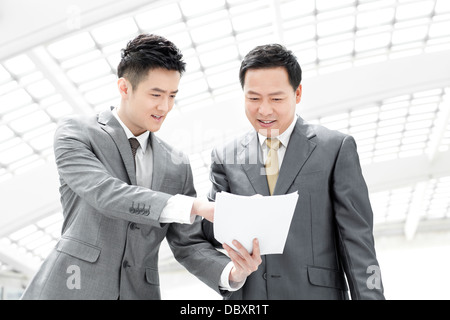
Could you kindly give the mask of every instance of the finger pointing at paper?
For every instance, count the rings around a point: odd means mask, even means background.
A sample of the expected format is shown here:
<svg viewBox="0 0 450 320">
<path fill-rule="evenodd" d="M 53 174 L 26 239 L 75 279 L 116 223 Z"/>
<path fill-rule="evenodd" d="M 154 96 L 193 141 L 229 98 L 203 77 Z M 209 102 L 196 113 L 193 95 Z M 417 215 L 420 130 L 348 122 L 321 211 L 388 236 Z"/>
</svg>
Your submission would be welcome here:
<svg viewBox="0 0 450 320">
<path fill-rule="evenodd" d="M 233 282 L 241 282 L 245 280 L 251 273 L 257 270 L 262 261 L 260 254 L 260 250 L 259 243 L 258 239 L 253 239 L 253 249 L 251 255 L 247 250 L 244 246 L 243 246 L 237 241 L 233 239 L 233 244 L 237 249 L 239 251 L 236 251 L 226 244 L 224 242 L 223 247 L 227 252 L 234 265 L 230 273 L 229 280 Z"/>
</svg>

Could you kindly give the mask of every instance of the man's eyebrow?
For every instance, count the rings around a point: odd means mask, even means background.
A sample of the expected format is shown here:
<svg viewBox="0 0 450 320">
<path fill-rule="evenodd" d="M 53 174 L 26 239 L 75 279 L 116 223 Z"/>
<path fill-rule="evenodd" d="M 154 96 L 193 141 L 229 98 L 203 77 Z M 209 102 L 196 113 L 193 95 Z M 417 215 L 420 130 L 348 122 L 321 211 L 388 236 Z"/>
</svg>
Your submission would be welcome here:
<svg viewBox="0 0 450 320">
<path fill-rule="evenodd" d="M 269 96 L 278 95 L 282 95 L 286 93 L 283 91 L 278 91 L 276 92 L 270 93 Z"/>
<path fill-rule="evenodd" d="M 278 95 L 282 95 L 286 93 L 283 91 L 275 91 L 277 92 L 270 93 L 267 95 L 271 96 Z M 246 92 L 246 94 L 257 95 L 261 95 L 260 93 L 250 90 Z"/>
<path fill-rule="evenodd" d="M 167 93 L 167 91 L 156 87 L 149 90 L 154 91 L 162 93 Z M 174 94 L 178 93 L 179 90 L 174 91 L 170 92 L 170 93 Z"/>
</svg>

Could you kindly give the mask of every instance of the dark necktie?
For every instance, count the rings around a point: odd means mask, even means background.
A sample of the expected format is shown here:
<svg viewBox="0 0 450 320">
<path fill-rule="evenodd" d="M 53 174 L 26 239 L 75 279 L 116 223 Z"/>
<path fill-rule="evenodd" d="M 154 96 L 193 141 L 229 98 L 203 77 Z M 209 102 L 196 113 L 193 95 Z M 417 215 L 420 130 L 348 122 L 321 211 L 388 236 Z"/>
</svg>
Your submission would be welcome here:
<svg viewBox="0 0 450 320">
<path fill-rule="evenodd" d="M 130 138 L 129 140 L 129 144 L 130 143 L 133 156 L 135 164 L 135 171 L 136 169 L 136 162 L 135 158 L 136 156 L 136 152 L 138 148 L 140 145 L 137 139 L 135 138 Z"/>
</svg>

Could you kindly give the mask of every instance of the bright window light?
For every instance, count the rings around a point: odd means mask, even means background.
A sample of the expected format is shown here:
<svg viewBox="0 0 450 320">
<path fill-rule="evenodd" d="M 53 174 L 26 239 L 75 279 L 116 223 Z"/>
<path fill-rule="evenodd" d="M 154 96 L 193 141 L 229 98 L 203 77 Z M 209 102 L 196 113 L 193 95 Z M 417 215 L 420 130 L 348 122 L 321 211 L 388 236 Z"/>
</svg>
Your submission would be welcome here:
<svg viewBox="0 0 450 320">
<path fill-rule="evenodd" d="M 318 10 L 327 10 L 339 7 L 345 7 L 354 4 L 355 0 L 316 0 L 316 5 Z"/>
<path fill-rule="evenodd" d="M 0 163 L 4 164 L 5 165 L 9 165 L 22 159 L 33 154 L 33 150 L 26 144 L 25 143 L 21 143 L 17 145 L 4 151 L 0 151 Z"/>
<path fill-rule="evenodd" d="M 84 82 L 109 73 L 112 71 L 110 66 L 105 59 L 99 59 L 72 69 L 67 72 L 67 74 L 72 81 L 79 84 Z"/>
<path fill-rule="evenodd" d="M 318 35 L 323 37 L 324 36 L 335 34 L 339 34 L 343 32 L 351 31 L 354 27 L 355 20 L 353 16 L 346 16 L 348 17 L 336 18 L 338 19 L 328 20 L 324 21 L 317 24 L 317 31 Z"/>
<path fill-rule="evenodd" d="M 234 30 L 239 31 L 256 28 L 262 25 L 269 24 L 273 21 L 273 12 L 269 7 L 264 9 L 255 11 L 240 15 L 231 19 L 233 24 Z"/>
<path fill-rule="evenodd" d="M 395 8 L 385 8 L 383 9 L 371 10 L 366 12 L 362 12 L 358 13 L 356 23 L 357 28 L 364 28 L 373 27 L 385 24 L 391 24 L 394 18 Z"/>
<path fill-rule="evenodd" d="M 289 19 L 294 17 L 298 15 L 302 15 L 311 14 L 315 9 L 315 1 L 313 0 L 303 0 L 301 1 L 291 1 L 284 3 L 281 4 L 280 7 L 281 16 L 283 20 Z"/>
<path fill-rule="evenodd" d="M 218 8 L 221 8 L 225 6 L 225 0 L 183 0 L 179 2 L 179 4 L 183 12 L 187 17 L 197 15 L 211 11 L 212 11 Z"/>
<path fill-rule="evenodd" d="M 9 139 L 13 137 L 14 137 L 14 133 L 5 125 L 0 125 L 0 143 Z"/>
<path fill-rule="evenodd" d="M 1 64 L 0 67 L 0 83 L 10 80 L 11 78 L 10 74 L 5 69 Z"/>
<path fill-rule="evenodd" d="M 51 121 L 49 117 L 44 111 L 39 110 L 35 112 L 28 115 L 15 120 L 10 123 L 11 128 L 16 131 L 20 133 L 23 133 L 30 130 L 43 125 L 47 124 Z"/>
<path fill-rule="evenodd" d="M 36 67 L 35 65 L 29 57 L 25 54 L 21 54 L 4 62 L 4 66 L 6 67 L 8 71 L 18 76 L 21 75 L 29 73 L 35 69 Z"/>
<path fill-rule="evenodd" d="M 140 28 L 143 29 L 150 30 L 160 26 L 170 24 L 176 21 L 181 20 L 182 16 L 179 6 L 175 2 L 170 4 L 153 8 L 145 12 L 136 15 L 135 19 Z"/>
<path fill-rule="evenodd" d="M 232 28 L 230 21 L 226 20 L 222 20 L 214 23 L 197 28 L 191 30 L 191 34 L 194 42 L 197 43 L 204 43 L 211 40 L 227 35 L 231 34 L 233 29 Z"/>
<path fill-rule="evenodd" d="M 21 89 L 14 90 L 13 92 L 0 96 L 0 114 L 2 114 L 6 113 L 11 110 L 13 110 L 16 108 L 23 106 L 32 102 L 32 98 L 31 97 L 24 89 L 20 88 Z"/>
<path fill-rule="evenodd" d="M 75 57 L 95 47 L 95 43 L 92 38 L 88 32 L 84 32 L 79 34 L 74 35 L 54 43 L 50 44 L 47 49 L 53 57 L 59 60 L 66 59 L 70 57 Z"/>
<path fill-rule="evenodd" d="M 396 15 L 396 20 L 403 20 L 415 18 L 425 16 L 431 14 L 435 3 L 435 1 L 416 1 L 416 2 L 404 4 L 400 4 L 397 8 Z"/>
<path fill-rule="evenodd" d="M 110 43 L 116 41 L 120 39 L 129 39 L 139 31 L 136 24 L 132 18 L 126 18 L 121 20 L 113 22 L 103 26 L 96 28 L 92 30 L 92 34 L 95 40 L 102 45 Z"/>
<path fill-rule="evenodd" d="M 435 12 L 439 13 L 450 12 L 450 2 L 447 0 L 436 0 Z"/>
<path fill-rule="evenodd" d="M 41 81 L 34 83 L 30 85 L 26 88 L 29 93 L 35 98 L 39 100 L 40 99 L 50 95 L 56 91 L 55 87 L 51 84 L 51 82 L 46 79 L 41 80 Z"/>
</svg>

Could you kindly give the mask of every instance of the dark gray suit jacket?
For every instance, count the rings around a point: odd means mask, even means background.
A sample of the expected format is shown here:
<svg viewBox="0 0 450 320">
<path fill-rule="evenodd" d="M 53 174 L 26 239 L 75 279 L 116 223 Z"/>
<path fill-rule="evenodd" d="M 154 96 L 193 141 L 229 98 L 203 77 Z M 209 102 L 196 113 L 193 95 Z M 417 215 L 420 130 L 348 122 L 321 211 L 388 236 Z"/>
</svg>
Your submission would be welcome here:
<svg viewBox="0 0 450 320">
<path fill-rule="evenodd" d="M 348 284 L 352 299 L 384 299 L 383 290 L 372 235 L 373 217 L 367 189 L 362 173 L 354 139 L 350 136 L 315 125 L 309 125 L 299 117 L 290 139 L 280 171 L 274 194 L 285 194 L 298 191 L 299 197 L 283 254 L 265 255 L 257 271 L 250 275 L 242 289 L 231 294 L 230 299 L 348 299 Z M 250 196 L 257 194 L 268 196 L 269 192 L 256 131 L 252 131 L 228 144 L 224 148 L 212 150 L 211 173 L 212 188 L 209 199 L 214 200 L 217 192 L 226 191 L 234 194 Z M 203 220 L 203 229 L 210 241 L 218 245 L 214 238 L 213 225 Z"/>
<path fill-rule="evenodd" d="M 118 299 L 160 299 L 158 264 L 158 254 L 161 242 L 166 237 L 176 259 L 192 273 L 219 293 L 219 279 L 224 268 L 230 260 L 204 239 L 199 216 L 193 225 L 171 224 L 162 224 L 158 221 L 161 213 L 171 195 L 180 194 L 195 196 L 192 173 L 187 157 L 169 146 L 151 133 L 149 140 L 153 151 L 153 172 L 152 189 L 136 186 L 136 178 L 131 148 L 124 131 L 111 111 L 107 110 L 95 117 L 74 117 L 63 120 L 56 131 L 54 147 L 57 166 L 61 183 L 60 190 L 64 219 L 61 238 L 24 292 L 23 299 Z M 80 288 L 74 287 L 76 271 L 78 271 Z"/>
</svg>

